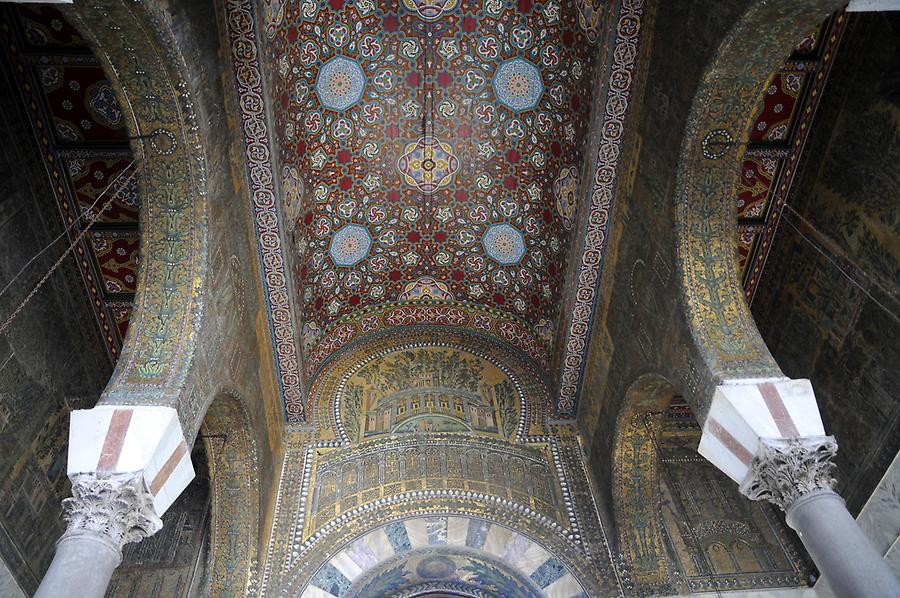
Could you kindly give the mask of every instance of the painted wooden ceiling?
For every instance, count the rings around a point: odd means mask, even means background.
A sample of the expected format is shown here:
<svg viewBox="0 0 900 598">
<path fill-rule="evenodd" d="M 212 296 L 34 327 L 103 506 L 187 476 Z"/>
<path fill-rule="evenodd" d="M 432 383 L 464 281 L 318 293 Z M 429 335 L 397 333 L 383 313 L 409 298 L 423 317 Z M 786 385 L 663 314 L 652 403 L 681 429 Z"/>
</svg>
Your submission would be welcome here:
<svg viewBox="0 0 900 598">
<path fill-rule="evenodd" d="M 751 302 L 759 284 L 771 244 L 780 222 L 781 216 L 788 203 L 808 135 L 846 23 L 846 15 L 839 12 L 806 37 L 777 71 L 772 74 L 758 103 L 757 111 L 749 132 L 749 139 L 741 165 L 736 201 L 738 215 L 737 248 L 745 295 Z"/>
<path fill-rule="evenodd" d="M 73 242 L 87 224 L 87 214 L 96 213 L 118 186 L 113 186 L 100 203 L 96 200 L 113 181 L 128 182 L 133 157 L 128 140 L 124 114 L 116 99 L 113 88 L 86 42 L 61 12 L 50 6 L 17 6 L 0 13 L 0 29 L 13 77 L 29 110 L 38 145 L 51 183 L 61 219 L 60 228 L 69 227 L 66 242 L 57 243 L 56 250 L 60 254 L 68 242 Z M 77 245 L 74 253 L 85 283 L 85 289 L 94 308 L 98 326 L 113 362 L 118 358 L 132 312 L 136 289 L 139 252 L 139 198 L 136 178 L 132 178 Z"/>
<path fill-rule="evenodd" d="M 284 203 L 293 227 L 295 298 L 302 311 L 302 345 L 308 374 L 312 375 L 330 354 L 362 334 L 398 325 L 427 324 L 469 327 L 500 337 L 526 353 L 546 371 L 557 324 L 588 133 L 599 14 L 591 3 L 459 0 L 399 0 L 385 1 L 267 2 L 269 50 Z"/>
</svg>

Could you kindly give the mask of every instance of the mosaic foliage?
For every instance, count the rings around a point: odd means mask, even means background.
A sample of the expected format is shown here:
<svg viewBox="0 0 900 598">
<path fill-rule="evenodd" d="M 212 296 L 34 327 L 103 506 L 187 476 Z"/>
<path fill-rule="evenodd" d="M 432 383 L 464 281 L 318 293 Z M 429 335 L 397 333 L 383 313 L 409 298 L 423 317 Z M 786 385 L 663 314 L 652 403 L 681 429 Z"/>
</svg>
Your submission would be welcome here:
<svg viewBox="0 0 900 598">
<path fill-rule="evenodd" d="M 644 378 L 631 388 L 617 426 L 614 461 L 615 465 L 613 491 L 620 546 L 627 573 L 634 581 L 633 595 L 682 594 L 707 591 L 792 587 L 803 585 L 808 567 L 795 540 L 770 504 L 747 502 L 733 482 L 696 452 L 701 430 L 687 404 L 662 379 Z"/>
<path fill-rule="evenodd" d="M 351 431 L 358 430 L 359 440 L 390 434 L 451 431 L 467 432 L 511 438 L 517 428 L 520 399 L 508 377 L 496 366 L 486 360 L 462 351 L 433 348 L 401 350 L 377 359 L 355 372 L 346 383 L 341 397 L 344 428 Z"/>
<path fill-rule="evenodd" d="M 677 183 L 677 224 L 682 291 L 687 307 L 692 336 L 711 374 L 720 379 L 779 375 L 780 371 L 760 338 L 747 308 L 737 269 L 734 223 L 735 165 L 741 164 L 742 148 L 734 140 L 745 138 L 759 98 L 759 82 L 771 76 L 772 65 L 784 60 L 784 54 L 836 8 L 836 3 L 825 0 L 803 0 L 781 10 L 762 8 L 745 13 L 730 31 L 719 52 L 707 68 L 694 98 L 682 147 Z M 784 78 L 785 90 L 777 86 L 769 97 L 786 96 L 770 104 L 773 112 L 780 105 L 778 116 L 787 111 L 785 102 L 795 84 Z M 767 119 L 763 131 L 772 131 Z"/>
<path fill-rule="evenodd" d="M 297 220 L 297 291 L 309 340 L 303 340 L 308 355 L 341 322 L 370 307 L 400 300 L 407 286 L 426 276 L 447 288 L 440 301 L 475 304 L 510 314 L 547 350 L 547 340 L 534 332 L 539 323 L 556 321 L 578 182 L 571 165 L 581 163 L 588 124 L 594 54 L 580 26 L 577 7 L 551 2 L 542 8 L 530 2 L 409 2 L 303 2 L 281 8 L 268 4 L 275 32 L 270 58 L 278 74 L 274 83 L 277 127 L 283 163 L 290 169 L 289 189 L 299 180 L 306 191 Z M 334 251 L 335 237 L 350 226 L 363 228 L 370 243 L 357 243 L 352 259 Z"/>
</svg>

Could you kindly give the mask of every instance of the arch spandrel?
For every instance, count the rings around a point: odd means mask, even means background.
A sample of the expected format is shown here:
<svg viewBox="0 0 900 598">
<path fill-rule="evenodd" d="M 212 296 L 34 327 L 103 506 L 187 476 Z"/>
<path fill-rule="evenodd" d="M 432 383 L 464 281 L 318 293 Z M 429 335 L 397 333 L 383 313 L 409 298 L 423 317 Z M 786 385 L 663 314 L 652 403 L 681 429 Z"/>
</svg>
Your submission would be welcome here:
<svg viewBox="0 0 900 598">
<path fill-rule="evenodd" d="M 127 117 L 127 124 L 140 170 L 139 185 L 142 199 L 141 228 L 141 267 L 135 308 L 121 357 L 102 399 L 106 403 L 176 405 L 191 364 L 202 311 L 201 290 L 205 283 L 207 251 L 206 176 L 202 137 L 197 126 L 183 58 L 178 51 L 178 45 L 158 6 L 120 2 L 78 4 L 67 13 L 89 40 L 104 65 Z"/>
<path fill-rule="evenodd" d="M 694 99 L 682 145 L 677 184 L 676 223 L 678 235 L 678 263 L 682 278 L 682 296 L 694 341 L 713 379 L 781 377 L 781 372 L 759 335 L 744 298 L 740 283 L 733 234 L 736 222 L 733 198 L 739 175 L 739 153 L 746 145 L 754 109 L 769 76 L 799 41 L 842 4 L 831 0 L 805 0 L 783 5 L 756 1 L 731 29 L 705 73 Z"/>
</svg>

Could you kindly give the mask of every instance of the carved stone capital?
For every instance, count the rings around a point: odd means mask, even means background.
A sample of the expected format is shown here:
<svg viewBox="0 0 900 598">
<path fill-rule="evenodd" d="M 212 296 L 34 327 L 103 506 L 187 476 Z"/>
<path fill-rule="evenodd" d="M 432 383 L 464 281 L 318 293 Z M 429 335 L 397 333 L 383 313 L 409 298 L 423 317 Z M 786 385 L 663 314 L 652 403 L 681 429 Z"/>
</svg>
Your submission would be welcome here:
<svg viewBox="0 0 900 598">
<path fill-rule="evenodd" d="M 832 460 L 837 451 L 837 444 L 833 436 L 811 437 L 787 439 L 760 439 L 758 454 L 753 460 L 750 466 L 750 471 L 740 487 L 741 493 L 753 500 L 767 500 L 785 510 L 799 498 L 812 492 L 832 489 L 835 483 L 832 473 L 835 466 Z"/>
<path fill-rule="evenodd" d="M 106 537 L 121 550 L 125 544 L 139 541 L 154 534 L 162 528 L 162 522 L 154 510 L 152 496 L 146 488 L 141 472 L 123 474 L 119 473 L 113 474 L 92 473 L 78 474 L 72 477 L 72 497 L 62 501 L 68 527 L 63 537 L 87 533 L 94 533 Z"/>
</svg>

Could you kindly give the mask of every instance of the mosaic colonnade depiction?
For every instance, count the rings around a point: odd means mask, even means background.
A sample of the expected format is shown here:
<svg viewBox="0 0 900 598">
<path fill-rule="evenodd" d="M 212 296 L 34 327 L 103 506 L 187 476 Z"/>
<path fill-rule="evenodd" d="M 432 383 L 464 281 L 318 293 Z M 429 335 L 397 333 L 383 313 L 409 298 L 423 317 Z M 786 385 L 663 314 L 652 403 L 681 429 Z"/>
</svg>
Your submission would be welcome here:
<svg viewBox="0 0 900 598">
<path fill-rule="evenodd" d="M 531 360 L 503 342 L 463 330 L 408 327 L 366 337 L 328 362 L 312 385 L 318 439 L 298 436 L 285 458 L 304 465 L 286 470 L 279 492 L 279 509 L 268 554 L 276 557 L 263 574 L 263 590 L 280 588 L 310 596 L 352 596 L 384 577 L 382 567 L 390 568 L 397 584 L 384 596 L 405 595 L 405 590 L 423 583 L 478 589 L 480 566 L 499 575 L 480 589 L 486 591 L 502 580 L 520 585 L 525 595 L 592 595 L 616 582 L 574 431 L 566 425 L 551 429 L 546 424 L 548 389 Z M 343 551 L 348 543 L 354 547 L 329 565 L 318 556 Z M 489 542 L 471 535 L 483 527 Z"/>
</svg>

